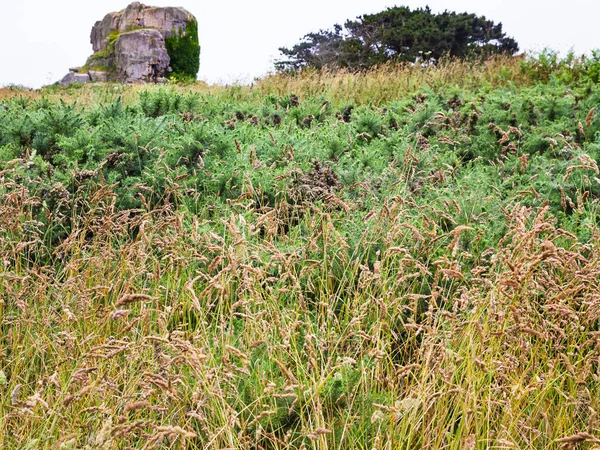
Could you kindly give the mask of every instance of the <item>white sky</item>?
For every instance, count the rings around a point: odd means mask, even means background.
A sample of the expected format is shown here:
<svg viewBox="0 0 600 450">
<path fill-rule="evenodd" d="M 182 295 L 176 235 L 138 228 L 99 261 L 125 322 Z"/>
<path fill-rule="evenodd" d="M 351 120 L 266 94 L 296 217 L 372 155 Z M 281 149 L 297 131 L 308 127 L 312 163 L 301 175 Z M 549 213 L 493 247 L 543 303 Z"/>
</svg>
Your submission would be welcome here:
<svg viewBox="0 0 600 450">
<path fill-rule="evenodd" d="M 367 0 L 226 0 L 222 1 L 174 0 L 146 0 L 146 4 L 157 6 L 183 6 L 196 16 L 199 22 L 201 53 L 200 79 L 213 83 L 247 82 L 272 70 L 274 60 L 278 58 L 278 47 L 294 45 L 306 33 L 326 28 L 363 14 L 378 12 L 388 7 L 405 5 L 414 8 L 429 5 L 435 13 L 445 10 L 460 12 L 472 12 L 503 24 L 505 32 L 516 39 L 523 50 L 538 50 L 547 47 L 563 52 L 573 49 L 580 54 L 600 47 L 600 35 L 597 23 L 600 16 L 600 0 Z M 15 84 L 36 87 L 56 81 L 66 74 L 69 67 L 82 65 L 92 52 L 89 36 L 93 24 L 108 12 L 120 10 L 127 6 L 129 0 L 0 0 L 0 85 Z"/>
</svg>

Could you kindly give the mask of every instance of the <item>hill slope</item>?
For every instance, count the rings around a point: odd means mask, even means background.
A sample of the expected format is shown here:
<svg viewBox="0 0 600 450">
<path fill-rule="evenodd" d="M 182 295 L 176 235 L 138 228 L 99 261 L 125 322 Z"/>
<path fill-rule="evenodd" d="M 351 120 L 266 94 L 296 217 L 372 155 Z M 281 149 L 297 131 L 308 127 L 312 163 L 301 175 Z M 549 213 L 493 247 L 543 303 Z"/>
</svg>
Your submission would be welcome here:
<svg viewBox="0 0 600 450">
<path fill-rule="evenodd" d="M 591 62 L 495 59 L 479 65 L 450 61 L 436 68 L 384 67 L 363 75 L 308 73 L 296 77 L 274 76 L 249 87 L 129 87 L 114 85 L 0 91 L 0 340 L 0 443 L 3 448 L 486 448 L 568 448 L 600 438 L 598 415 L 600 280 L 598 234 L 600 92 Z"/>
</svg>

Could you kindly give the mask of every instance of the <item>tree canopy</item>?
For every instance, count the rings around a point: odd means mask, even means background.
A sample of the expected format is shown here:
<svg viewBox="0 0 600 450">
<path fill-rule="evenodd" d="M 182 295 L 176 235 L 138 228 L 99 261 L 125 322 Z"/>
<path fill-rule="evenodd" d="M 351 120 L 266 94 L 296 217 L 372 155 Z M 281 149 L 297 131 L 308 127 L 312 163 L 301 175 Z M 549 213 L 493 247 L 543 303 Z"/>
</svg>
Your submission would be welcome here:
<svg viewBox="0 0 600 450">
<path fill-rule="evenodd" d="M 299 43 L 290 48 L 283 47 L 279 49 L 284 58 L 275 63 L 277 70 L 297 70 L 303 67 L 361 69 L 392 60 L 414 62 L 419 58 L 436 60 L 446 55 L 458 57 L 481 56 L 502 53 L 514 55 L 519 49 L 516 41 L 503 32 L 501 23 L 497 24 L 483 16 L 467 13 L 445 12 L 435 15 L 429 7 L 411 10 L 407 7 L 394 7 L 378 13 L 363 15 L 354 20 L 347 21 L 344 26 L 336 24 L 332 30 L 323 30 L 305 35 Z"/>
</svg>

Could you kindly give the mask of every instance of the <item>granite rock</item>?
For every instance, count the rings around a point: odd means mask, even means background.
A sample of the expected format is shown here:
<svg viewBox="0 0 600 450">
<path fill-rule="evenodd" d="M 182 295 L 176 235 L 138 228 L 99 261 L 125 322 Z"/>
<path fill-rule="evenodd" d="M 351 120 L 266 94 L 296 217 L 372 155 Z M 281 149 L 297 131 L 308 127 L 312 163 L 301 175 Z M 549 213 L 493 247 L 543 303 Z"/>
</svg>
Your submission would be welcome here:
<svg viewBox="0 0 600 450">
<path fill-rule="evenodd" d="M 180 49 L 185 47 L 195 59 L 194 51 L 199 59 L 199 48 L 197 38 L 197 22 L 194 16 L 182 7 L 151 7 L 135 1 L 121 11 L 109 13 L 100 21 L 96 22 L 91 31 L 91 41 L 94 52 L 88 59 L 84 67 L 70 69 L 70 73 L 59 82 L 64 85 L 74 82 L 102 82 L 106 81 L 129 82 L 160 82 L 171 70 L 170 63 L 180 73 L 182 65 L 181 61 L 189 61 L 190 56 Z M 168 53 L 166 40 L 171 37 L 176 43 L 184 42 L 184 47 L 170 45 L 169 49 L 174 52 L 174 56 Z"/>
<path fill-rule="evenodd" d="M 169 68 L 170 59 L 165 46 L 164 39 L 161 33 L 155 29 L 142 29 L 120 34 L 116 41 L 114 50 L 115 56 L 116 73 L 118 81 L 127 82 L 156 82 L 166 74 Z"/>
<path fill-rule="evenodd" d="M 104 71 L 91 70 L 88 72 L 92 82 L 105 82 L 109 81 L 110 75 L 108 72 Z"/>
<path fill-rule="evenodd" d="M 110 42 L 110 36 L 116 32 L 123 33 L 130 31 L 137 28 L 152 28 L 158 30 L 165 37 L 186 29 L 188 21 L 195 20 L 194 16 L 182 7 L 150 7 L 138 2 L 133 2 L 122 11 L 109 13 L 102 20 L 97 22 L 92 29 L 90 37 L 94 53 L 109 50 Z"/>
<path fill-rule="evenodd" d="M 63 86 L 68 85 L 72 83 L 86 83 L 91 81 L 90 77 L 88 73 L 78 73 L 71 71 L 64 77 L 63 77 L 59 83 Z"/>
</svg>

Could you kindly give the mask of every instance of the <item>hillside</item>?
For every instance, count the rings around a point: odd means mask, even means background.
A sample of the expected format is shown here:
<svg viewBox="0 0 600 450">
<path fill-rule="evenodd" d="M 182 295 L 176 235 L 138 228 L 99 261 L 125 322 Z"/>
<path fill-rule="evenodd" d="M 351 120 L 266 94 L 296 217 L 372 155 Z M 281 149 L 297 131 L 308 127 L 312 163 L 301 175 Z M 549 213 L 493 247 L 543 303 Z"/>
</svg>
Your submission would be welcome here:
<svg viewBox="0 0 600 450">
<path fill-rule="evenodd" d="M 555 57 L 545 53 L 535 58 L 495 58 L 479 64 L 449 60 L 436 66 L 386 65 L 361 74 L 306 71 L 299 75 L 274 75 L 249 86 L 129 86 L 114 84 L 51 86 L 37 90 L 0 88 L 0 448 L 365 449 L 592 448 L 600 442 L 600 327 L 599 169 L 600 151 L 600 60 Z"/>
</svg>

